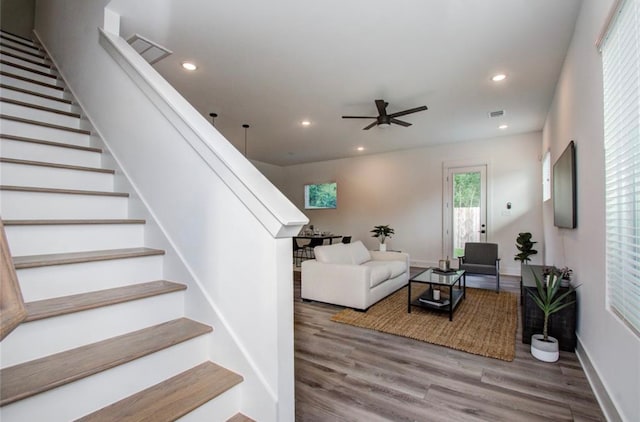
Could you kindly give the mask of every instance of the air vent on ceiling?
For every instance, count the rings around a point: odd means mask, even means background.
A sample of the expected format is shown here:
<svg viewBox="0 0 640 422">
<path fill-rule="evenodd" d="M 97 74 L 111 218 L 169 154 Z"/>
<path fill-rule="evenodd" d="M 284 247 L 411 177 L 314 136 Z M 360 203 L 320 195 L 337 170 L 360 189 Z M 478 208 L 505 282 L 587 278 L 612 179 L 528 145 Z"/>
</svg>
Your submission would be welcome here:
<svg viewBox="0 0 640 422">
<path fill-rule="evenodd" d="M 497 110 L 488 113 L 490 118 L 492 118 L 504 116 L 505 112 L 504 110 Z"/>
<path fill-rule="evenodd" d="M 172 54 L 172 51 L 138 34 L 133 34 L 127 41 L 148 63 L 153 64 L 166 57 Z"/>
</svg>

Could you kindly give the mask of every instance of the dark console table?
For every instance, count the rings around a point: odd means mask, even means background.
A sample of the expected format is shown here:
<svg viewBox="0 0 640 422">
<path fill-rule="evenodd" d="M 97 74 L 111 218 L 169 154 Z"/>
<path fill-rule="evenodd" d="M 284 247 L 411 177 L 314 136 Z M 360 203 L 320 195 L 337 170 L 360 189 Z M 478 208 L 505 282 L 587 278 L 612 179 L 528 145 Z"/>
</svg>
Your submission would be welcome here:
<svg viewBox="0 0 640 422">
<path fill-rule="evenodd" d="M 531 336 L 534 334 L 541 334 L 543 330 L 544 316 L 542 312 L 527 292 L 531 291 L 532 293 L 537 291 L 536 285 L 532 270 L 541 281 L 543 280 L 543 272 L 544 268 L 553 268 L 553 267 L 534 265 L 526 265 L 522 266 L 521 284 L 522 322 L 522 342 L 526 344 L 531 344 Z M 576 345 L 576 337 L 575 333 L 577 309 L 576 294 L 574 290 L 564 301 L 574 301 L 573 304 L 553 314 L 549 317 L 548 334 L 558 340 L 560 350 L 574 352 Z M 558 294 L 559 296 L 568 289 L 560 287 Z"/>
</svg>

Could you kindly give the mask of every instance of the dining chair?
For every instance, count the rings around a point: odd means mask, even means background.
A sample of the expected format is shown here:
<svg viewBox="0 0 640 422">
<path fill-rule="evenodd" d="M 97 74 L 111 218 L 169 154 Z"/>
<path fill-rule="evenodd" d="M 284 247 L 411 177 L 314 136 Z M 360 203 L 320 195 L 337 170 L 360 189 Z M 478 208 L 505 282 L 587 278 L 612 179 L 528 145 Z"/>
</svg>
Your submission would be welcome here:
<svg viewBox="0 0 640 422">
<path fill-rule="evenodd" d="M 312 238 L 308 244 L 304 245 L 304 254 L 306 259 L 315 259 L 314 249 L 316 246 L 320 246 L 324 244 L 324 239 L 320 238 Z"/>
</svg>

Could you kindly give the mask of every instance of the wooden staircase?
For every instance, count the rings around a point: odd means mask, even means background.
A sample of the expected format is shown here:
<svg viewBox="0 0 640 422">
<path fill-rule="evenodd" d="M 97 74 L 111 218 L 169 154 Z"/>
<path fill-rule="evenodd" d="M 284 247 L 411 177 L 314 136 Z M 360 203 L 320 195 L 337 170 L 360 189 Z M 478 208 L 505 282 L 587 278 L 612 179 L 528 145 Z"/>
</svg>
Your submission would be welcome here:
<svg viewBox="0 0 640 422">
<path fill-rule="evenodd" d="M 0 419 L 4 422 L 35 420 L 130 421 L 216 420 L 251 421 L 239 411 L 241 376 L 208 360 L 212 327 L 185 317 L 185 285 L 162 279 L 164 251 L 145 245 L 145 220 L 129 217 L 129 193 L 114 191 L 115 170 L 102 168 L 102 149 L 93 145 L 88 123 L 40 46 L 29 40 L 0 31 L 0 211 L 12 257 L 15 271 L 25 303 L 26 319 L 0 342 Z"/>
</svg>

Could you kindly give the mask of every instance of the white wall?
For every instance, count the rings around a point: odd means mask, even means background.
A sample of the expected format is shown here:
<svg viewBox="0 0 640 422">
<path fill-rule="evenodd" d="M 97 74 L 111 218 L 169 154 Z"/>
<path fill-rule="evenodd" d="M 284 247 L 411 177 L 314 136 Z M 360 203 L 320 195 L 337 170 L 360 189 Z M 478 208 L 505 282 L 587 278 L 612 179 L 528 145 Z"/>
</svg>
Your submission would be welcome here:
<svg viewBox="0 0 640 422">
<path fill-rule="evenodd" d="M 34 20 L 35 0 L 0 0 L 0 27 L 4 30 L 23 37 L 31 38 L 34 25 Z"/>
<path fill-rule="evenodd" d="M 577 22 L 575 31 L 543 132 L 543 150 L 550 149 L 554 163 L 571 139 L 576 141 L 578 204 L 577 230 L 554 228 L 551 200 L 544 205 L 543 213 L 547 263 L 559 266 L 568 266 L 574 269 L 575 280 L 582 285 L 578 290 L 579 306 L 578 329 L 579 345 L 584 351 L 584 355 L 591 363 L 624 421 L 640 421 L 640 340 L 606 309 L 604 170 L 603 135 L 603 106 L 601 58 L 594 45 L 614 0 L 585 0 Z"/>
<path fill-rule="evenodd" d="M 304 210 L 310 221 L 317 228 L 340 234 L 354 236 L 354 240 L 361 240 L 371 249 L 377 248 L 377 240 L 371 237 L 369 231 L 377 224 L 390 224 L 396 231 L 396 235 L 388 241 L 390 248 L 409 252 L 413 265 L 435 265 L 442 256 L 442 232 L 443 162 L 487 163 L 489 167 L 488 178 L 488 216 L 489 240 L 499 244 L 503 273 L 519 274 L 519 263 L 512 259 L 516 253 L 515 240 L 519 231 L 531 231 L 535 240 L 542 241 L 541 188 L 541 165 L 540 160 L 541 132 L 536 132 L 465 143 L 460 143 L 329 161 L 283 167 L 285 183 L 281 188 L 293 203 L 303 209 L 304 205 L 303 185 L 307 183 L 338 181 L 338 207 L 334 210 Z M 508 201 L 512 203 L 511 215 L 503 215 Z"/>
</svg>

